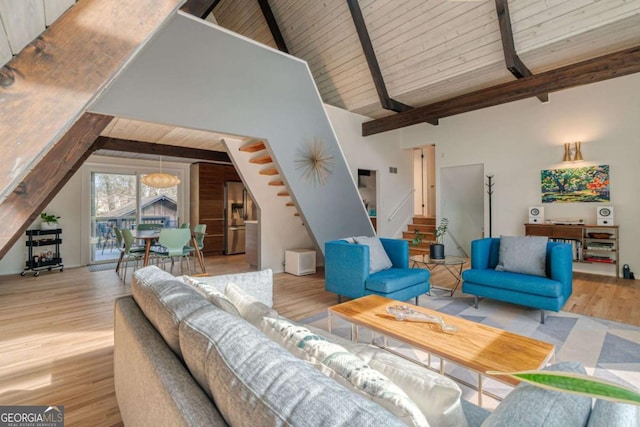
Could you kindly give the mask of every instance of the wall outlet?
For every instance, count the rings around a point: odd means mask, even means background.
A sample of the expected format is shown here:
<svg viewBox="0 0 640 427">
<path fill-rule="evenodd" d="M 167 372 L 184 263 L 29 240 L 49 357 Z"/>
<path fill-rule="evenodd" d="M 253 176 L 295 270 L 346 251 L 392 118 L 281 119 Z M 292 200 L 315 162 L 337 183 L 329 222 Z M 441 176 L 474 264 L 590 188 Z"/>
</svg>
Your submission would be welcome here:
<svg viewBox="0 0 640 427">
<path fill-rule="evenodd" d="M 397 174 L 397 167 L 389 167 L 389 173 Z"/>
</svg>

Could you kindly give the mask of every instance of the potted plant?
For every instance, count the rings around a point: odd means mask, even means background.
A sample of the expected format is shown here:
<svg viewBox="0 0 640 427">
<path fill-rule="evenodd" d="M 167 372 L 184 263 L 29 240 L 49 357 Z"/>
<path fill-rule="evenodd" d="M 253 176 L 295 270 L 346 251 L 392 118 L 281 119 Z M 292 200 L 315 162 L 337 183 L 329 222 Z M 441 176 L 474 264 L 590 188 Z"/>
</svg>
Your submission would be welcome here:
<svg viewBox="0 0 640 427">
<path fill-rule="evenodd" d="M 52 230 L 60 228 L 60 225 L 58 221 L 61 217 L 51 214 L 47 214 L 46 212 L 40 213 L 41 223 L 40 230 Z"/>
<path fill-rule="evenodd" d="M 430 244 L 430 250 L 429 255 L 431 259 L 445 259 L 444 246 L 443 242 L 443 238 L 446 233 L 448 229 L 448 218 L 442 218 L 439 226 L 435 229 L 434 234 L 436 239 L 435 243 Z"/>
</svg>

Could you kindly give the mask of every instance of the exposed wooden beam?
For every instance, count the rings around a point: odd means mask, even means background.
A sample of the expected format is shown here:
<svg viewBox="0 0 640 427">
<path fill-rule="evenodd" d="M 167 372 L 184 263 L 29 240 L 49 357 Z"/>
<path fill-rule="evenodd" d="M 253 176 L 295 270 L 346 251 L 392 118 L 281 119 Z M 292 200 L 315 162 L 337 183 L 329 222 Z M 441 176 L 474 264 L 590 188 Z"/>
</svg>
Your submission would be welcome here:
<svg viewBox="0 0 640 427">
<path fill-rule="evenodd" d="M 0 206 L 0 223 L 4 224 L 0 232 L 0 259 L 5 256 L 18 239 L 24 238 L 23 233 L 38 216 L 96 148 L 96 139 L 114 117 L 90 113 L 84 113 L 38 163 L 18 186 L 3 202 Z"/>
<path fill-rule="evenodd" d="M 382 107 L 385 109 L 397 112 L 410 111 L 412 107 L 391 98 L 387 90 L 384 80 L 365 22 L 359 5 L 358 0 L 347 0 L 350 11 L 372 78 Z M 436 125 L 437 121 L 430 120 L 429 122 Z"/>
<path fill-rule="evenodd" d="M 581 62 L 527 77 L 442 101 L 390 116 L 363 123 L 363 136 L 371 135 L 420 123 L 430 119 L 441 118 L 540 95 L 635 73 L 640 72 L 640 46 L 631 48 L 587 60 Z"/>
<path fill-rule="evenodd" d="M 290 53 L 287 47 L 281 32 L 271 8 L 269 4 L 268 0 L 258 0 L 259 5 L 261 9 L 263 15 L 267 23 L 273 38 L 279 50 L 286 53 Z"/>
<path fill-rule="evenodd" d="M 506 66 L 509 71 L 518 79 L 525 77 L 531 76 L 532 72 L 528 68 L 521 60 L 517 54 L 515 48 L 513 33 L 508 5 L 508 0 L 495 0 L 496 8 L 500 30 Z M 541 102 L 549 102 L 548 94 L 537 95 Z"/>
<path fill-rule="evenodd" d="M 223 152 L 170 145 L 152 143 L 100 136 L 96 141 L 97 149 L 102 149 L 134 153 L 158 155 L 171 157 L 184 158 L 220 162 L 231 163 L 231 160 L 227 153 Z"/>
<path fill-rule="evenodd" d="M 187 0 L 184 5 L 179 9 L 184 12 L 200 18 L 205 19 L 213 11 L 220 1 L 221 0 Z"/>
<path fill-rule="evenodd" d="M 149 38 L 180 6 L 181 0 L 84 0 L 78 2 L 57 20 L 37 39 L 22 50 L 0 73 L 0 151 L 6 161 L 0 163 L 0 201 L 8 196 L 27 175 L 37 162 L 81 116 L 99 91 L 106 86 L 135 51 L 139 45 Z"/>
</svg>

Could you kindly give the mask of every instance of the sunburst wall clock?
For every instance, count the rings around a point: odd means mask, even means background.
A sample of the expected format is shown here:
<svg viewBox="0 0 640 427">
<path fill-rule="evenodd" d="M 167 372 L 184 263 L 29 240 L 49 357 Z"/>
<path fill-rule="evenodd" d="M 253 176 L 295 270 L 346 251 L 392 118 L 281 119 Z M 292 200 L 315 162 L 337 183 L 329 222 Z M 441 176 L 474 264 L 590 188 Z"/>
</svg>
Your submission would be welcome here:
<svg viewBox="0 0 640 427">
<path fill-rule="evenodd" d="M 335 158 L 331 151 L 331 148 L 326 140 L 322 138 L 313 138 L 309 144 L 298 149 L 295 161 L 296 169 L 301 169 L 304 181 L 309 181 L 315 185 L 324 185 L 328 177 L 332 174 L 335 163 Z"/>
</svg>

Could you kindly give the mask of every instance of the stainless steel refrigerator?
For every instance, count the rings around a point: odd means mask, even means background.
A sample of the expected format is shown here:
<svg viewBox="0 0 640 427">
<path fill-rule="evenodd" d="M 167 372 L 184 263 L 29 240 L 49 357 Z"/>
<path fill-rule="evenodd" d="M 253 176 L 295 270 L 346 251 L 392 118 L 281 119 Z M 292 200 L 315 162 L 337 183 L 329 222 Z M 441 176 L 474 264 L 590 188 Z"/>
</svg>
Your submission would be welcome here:
<svg viewBox="0 0 640 427">
<path fill-rule="evenodd" d="M 255 220 L 257 216 L 255 207 L 253 201 L 244 186 L 241 182 L 236 182 L 229 181 L 225 183 L 225 255 L 245 253 L 245 220 Z"/>
</svg>

